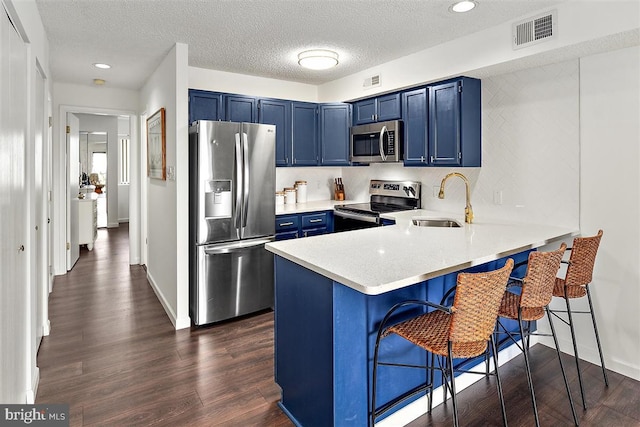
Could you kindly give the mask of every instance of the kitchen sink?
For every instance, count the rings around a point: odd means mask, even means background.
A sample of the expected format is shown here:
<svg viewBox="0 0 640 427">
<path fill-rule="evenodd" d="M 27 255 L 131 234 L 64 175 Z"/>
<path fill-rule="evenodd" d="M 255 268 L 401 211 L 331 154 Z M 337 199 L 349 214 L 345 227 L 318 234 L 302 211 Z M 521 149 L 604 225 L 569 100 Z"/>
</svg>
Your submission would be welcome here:
<svg viewBox="0 0 640 427">
<path fill-rule="evenodd" d="M 412 221 L 414 225 L 424 227 L 441 227 L 454 228 L 458 228 L 462 226 L 458 221 L 451 219 L 429 219 L 414 218 Z"/>
</svg>

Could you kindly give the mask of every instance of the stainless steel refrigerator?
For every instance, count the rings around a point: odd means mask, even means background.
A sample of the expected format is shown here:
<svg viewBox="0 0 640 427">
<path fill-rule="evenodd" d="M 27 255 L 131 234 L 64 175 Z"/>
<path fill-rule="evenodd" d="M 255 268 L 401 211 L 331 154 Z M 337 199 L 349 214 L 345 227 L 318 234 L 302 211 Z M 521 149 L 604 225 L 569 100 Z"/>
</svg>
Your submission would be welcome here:
<svg viewBox="0 0 640 427">
<path fill-rule="evenodd" d="M 204 325 L 273 307 L 274 289 L 273 254 L 264 249 L 265 243 L 275 240 L 275 125 L 211 121 L 196 121 L 189 127 L 190 180 L 190 316 L 194 325 Z"/>
</svg>

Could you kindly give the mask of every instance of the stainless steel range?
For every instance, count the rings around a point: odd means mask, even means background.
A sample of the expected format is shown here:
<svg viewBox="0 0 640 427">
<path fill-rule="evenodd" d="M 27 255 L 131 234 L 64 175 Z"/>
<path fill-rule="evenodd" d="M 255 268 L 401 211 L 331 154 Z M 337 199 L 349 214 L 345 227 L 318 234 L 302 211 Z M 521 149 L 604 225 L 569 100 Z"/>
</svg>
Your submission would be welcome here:
<svg viewBox="0 0 640 427">
<path fill-rule="evenodd" d="M 383 225 L 380 214 L 421 208 L 421 183 L 410 181 L 395 181 L 371 180 L 369 185 L 370 203 L 364 203 L 337 205 L 334 208 L 334 231 L 336 232 L 375 227 Z"/>
</svg>

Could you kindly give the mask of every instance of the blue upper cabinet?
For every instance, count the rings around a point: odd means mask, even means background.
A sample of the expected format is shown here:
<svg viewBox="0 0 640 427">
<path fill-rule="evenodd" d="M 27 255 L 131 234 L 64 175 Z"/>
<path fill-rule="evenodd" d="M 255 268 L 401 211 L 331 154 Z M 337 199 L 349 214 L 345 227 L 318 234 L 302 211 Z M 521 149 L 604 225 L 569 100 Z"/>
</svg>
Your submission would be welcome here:
<svg viewBox="0 0 640 427">
<path fill-rule="evenodd" d="M 271 124 L 276 126 L 276 139 L 275 150 L 276 166 L 287 166 L 291 164 L 292 158 L 291 141 L 292 137 L 291 133 L 291 101 L 260 99 L 258 102 L 258 123 Z"/>
<path fill-rule="evenodd" d="M 377 122 L 383 121 L 394 120 L 401 118 L 401 93 L 391 94 L 377 97 Z"/>
<path fill-rule="evenodd" d="M 353 124 L 357 125 L 397 119 L 401 118 L 401 93 L 396 93 L 367 99 L 353 103 Z"/>
<path fill-rule="evenodd" d="M 428 150 L 429 154 L 429 163 L 434 166 L 458 166 L 469 167 L 481 165 L 481 88 L 479 80 L 463 77 L 453 81 L 429 87 L 429 118 L 428 122 L 429 136 Z"/>
<path fill-rule="evenodd" d="M 257 104 L 257 99 L 254 97 L 239 95 L 224 95 L 225 112 L 225 121 L 239 122 L 258 123 Z"/>
<path fill-rule="evenodd" d="M 328 166 L 349 166 L 349 125 L 351 121 L 351 105 L 342 103 L 336 103 L 334 104 L 323 104 L 319 105 L 319 136 L 321 155 L 321 165 Z"/>
<path fill-rule="evenodd" d="M 428 117 L 427 88 L 423 88 L 405 92 L 402 95 L 402 107 L 404 127 L 404 165 L 409 166 L 426 166 L 428 163 Z"/>
<path fill-rule="evenodd" d="M 313 103 L 297 102 L 292 102 L 291 106 L 292 108 L 292 166 L 316 166 L 318 163 L 317 118 L 317 104 Z"/>
<path fill-rule="evenodd" d="M 190 124 L 198 120 L 222 120 L 224 115 L 223 112 L 222 93 L 191 89 L 189 91 L 189 122 Z"/>
</svg>

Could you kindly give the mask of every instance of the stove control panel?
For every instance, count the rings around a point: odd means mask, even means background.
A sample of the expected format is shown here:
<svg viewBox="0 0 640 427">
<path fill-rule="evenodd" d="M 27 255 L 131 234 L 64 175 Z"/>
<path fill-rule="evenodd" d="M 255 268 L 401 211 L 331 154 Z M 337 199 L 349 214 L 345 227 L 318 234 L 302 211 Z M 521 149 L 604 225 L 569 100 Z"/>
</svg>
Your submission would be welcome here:
<svg viewBox="0 0 640 427">
<path fill-rule="evenodd" d="M 369 191 L 370 195 L 387 196 L 404 198 L 415 199 L 420 199 L 421 193 L 421 182 L 405 181 L 396 181 L 370 180 L 370 187 Z"/>
</svg>

